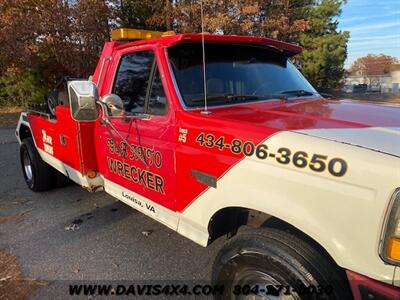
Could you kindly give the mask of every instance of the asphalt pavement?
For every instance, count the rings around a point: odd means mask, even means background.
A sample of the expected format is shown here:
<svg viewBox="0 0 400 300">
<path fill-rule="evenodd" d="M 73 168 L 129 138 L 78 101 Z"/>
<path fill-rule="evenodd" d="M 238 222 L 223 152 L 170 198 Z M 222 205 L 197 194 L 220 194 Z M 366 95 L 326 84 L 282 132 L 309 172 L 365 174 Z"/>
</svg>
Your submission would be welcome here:
<svg viewBox="0 0 400 300">
<path fill-rule="evenodd" d="M 69 297 L 69 284 L 104 283 L 153 283 L 164 284 L 170 282 L 206 283 L 210 279 L 212 263 L 222 241 L 217 242 L 206 249 L 191 241 L 103 192 L 91 194 L 75 184 L 41 193 L 34 193 L 25 186 L 19 161 L 19 146 L 14 135 L 14 128 L 0 128 L 0 216 L 23 214 L 21 220 L 0 224 L 0 250 L 5 250 L 17 256 L 25 277 L 47 281 L 48 285 L 40 288 L 31 295 L 29 299 L 88 299 L 88 297 Z"/>
</svg>

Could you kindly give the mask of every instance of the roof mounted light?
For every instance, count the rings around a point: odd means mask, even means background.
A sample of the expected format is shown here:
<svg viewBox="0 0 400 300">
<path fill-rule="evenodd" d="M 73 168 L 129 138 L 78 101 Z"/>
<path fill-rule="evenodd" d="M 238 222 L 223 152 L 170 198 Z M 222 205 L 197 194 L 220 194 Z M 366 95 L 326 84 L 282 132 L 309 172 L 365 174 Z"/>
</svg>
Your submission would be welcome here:
<svg viewBox="0 0 400 300">
<path fill-rule="evenodd" d="M 138 29 L 124 28 L 120 28 L 112 31 L 112 40 L 115 41 L 129 41 L 138 40 L 149 39 L 173 35 L 176 34 L 172 31 L 165 32 L 151 31 Z"/>
</svg>

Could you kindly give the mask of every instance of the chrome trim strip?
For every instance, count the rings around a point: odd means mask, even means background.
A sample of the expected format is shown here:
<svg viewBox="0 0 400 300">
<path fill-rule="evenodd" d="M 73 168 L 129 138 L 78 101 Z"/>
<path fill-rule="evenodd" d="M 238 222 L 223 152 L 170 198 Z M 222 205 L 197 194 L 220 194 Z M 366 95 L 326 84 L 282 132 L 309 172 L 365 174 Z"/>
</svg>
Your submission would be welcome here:
<svg viewBox="0 0 400 300">
<path fill-rule="evenodd" d="M 94 84 L 98 85 L 101 81 L 101 80 L 103 73 L 106 62 L 111 61 L 111 57 L 104 57 L 102 63 L 98 78 L 98 82 Z"/>
<path fill-rule="evenodd" d="M 183 99 L 183 97 L 178 86 L 175 75 L 172 68 L 169 58 L 168 54 L 168 50 L 169 49 L 165 48 L 165 55 L 167 62 L 168 66 L 168 70 L 173 83 L 174 88 L 177 95 L 180 103 L 184 110 L 188 110 L 193 109 L 188 107 L 187 107 Z M 198 109 L 202 109 L 200 108 L 195 108 Z"/>
</svg>

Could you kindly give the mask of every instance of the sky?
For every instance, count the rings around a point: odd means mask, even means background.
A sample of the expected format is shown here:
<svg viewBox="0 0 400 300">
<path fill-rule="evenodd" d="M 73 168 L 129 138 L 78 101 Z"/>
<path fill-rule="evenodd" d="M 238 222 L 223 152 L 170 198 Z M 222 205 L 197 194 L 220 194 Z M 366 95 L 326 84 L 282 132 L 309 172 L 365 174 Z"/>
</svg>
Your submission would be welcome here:
<svg viewBox="0 0 400 300">
<path fill-rule="evenodd" d="M 348 45 L 348 58 L 345 64 L 346 69 L 350 67 L 353 61 L 360 57 L 370 54 L 378 54 L 382 53 L 388 55 L 394 56 L 400 59 L 400 0 L 348 0 L 346 4 L 342 8 L 342 14 L 339 19 L 339 29 L 350 32 L 350 37 Z"/>
</svg>

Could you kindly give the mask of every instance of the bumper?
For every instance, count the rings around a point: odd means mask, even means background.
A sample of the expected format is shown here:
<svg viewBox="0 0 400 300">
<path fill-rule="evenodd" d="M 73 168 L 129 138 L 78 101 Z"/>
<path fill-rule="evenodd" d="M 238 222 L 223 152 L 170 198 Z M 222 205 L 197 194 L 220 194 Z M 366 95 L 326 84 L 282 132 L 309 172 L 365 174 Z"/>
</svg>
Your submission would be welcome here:
<svg viewBox="0 0 400 300">
<path fill-rule="evenodd" d="M 377 300 L 400 300 L 400 288 L 395 286 L 378 281 L 356 273 L 347 270 L 346 272 L 352 292 L 353 296 L 355 300 L 368 300 L 372 299 Z"/>
</svg>

